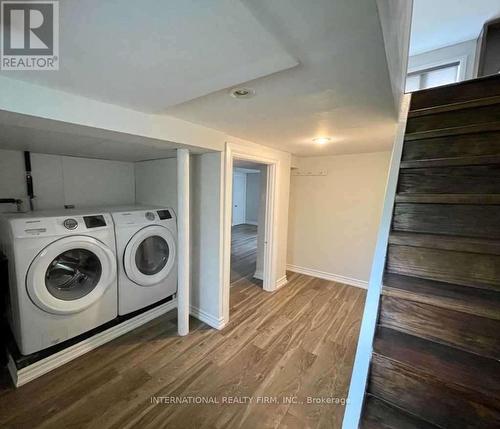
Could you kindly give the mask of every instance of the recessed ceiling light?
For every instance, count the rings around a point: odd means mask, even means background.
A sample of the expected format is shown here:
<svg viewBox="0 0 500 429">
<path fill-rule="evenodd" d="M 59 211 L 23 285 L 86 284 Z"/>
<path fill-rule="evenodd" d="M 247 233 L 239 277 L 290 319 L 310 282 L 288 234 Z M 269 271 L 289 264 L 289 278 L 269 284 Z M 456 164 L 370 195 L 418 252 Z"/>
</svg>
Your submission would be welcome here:
<svg viewBox="0 0 500 429">
<path fill-rule="evenodd" d="M 317 138 L 314 138 L 312 141 L 317 144 L 321 144 L 319 145 L 325 144 L 331 141 L 332 140 L 328 137 L 321 137 Z"/>
<path fill-rule="evenodd" d="M 231 96 L 235 98 L 241 99 L 250 98 L 254 96 L 256 92 L 252 89 L 240 87 L 241 88 L 235 88 L 230 91 Z"/>
</svg>

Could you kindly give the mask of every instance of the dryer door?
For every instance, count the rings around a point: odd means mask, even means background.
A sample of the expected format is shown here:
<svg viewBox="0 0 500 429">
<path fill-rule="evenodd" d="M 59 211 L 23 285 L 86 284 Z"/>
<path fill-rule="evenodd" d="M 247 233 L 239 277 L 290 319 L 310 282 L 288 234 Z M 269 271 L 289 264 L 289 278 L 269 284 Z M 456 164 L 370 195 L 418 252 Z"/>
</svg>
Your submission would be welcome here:
<svg viewBox="0 0 500 429">
<path fill-rule="evenodd" d="M 175 237 L 170 230 L 162 226 L 156 225 L 152 225 L 144 228 L 137 232 L 130 240 L 125 249 L 124 256 L 124 265 L 125 271 L 130 280 L 141 286 L 149 286 L 157 284 L 166 278 L 171 271 L 175 263 L 176 253 Z"/>
<path fill-rule="evenodd" d="M 55 314 L 67 314 L 79 312 L 87 308 L 99 299 L 116 278 L 116 263 L 115 254 L 103 243 L 96 239 L 86 236 L 73 236 L 60 239 L 52 243 L 39 253 L 30 265 L 26 278 L 26 288 L 33 303 L 43 310 Z"/>
</svg>

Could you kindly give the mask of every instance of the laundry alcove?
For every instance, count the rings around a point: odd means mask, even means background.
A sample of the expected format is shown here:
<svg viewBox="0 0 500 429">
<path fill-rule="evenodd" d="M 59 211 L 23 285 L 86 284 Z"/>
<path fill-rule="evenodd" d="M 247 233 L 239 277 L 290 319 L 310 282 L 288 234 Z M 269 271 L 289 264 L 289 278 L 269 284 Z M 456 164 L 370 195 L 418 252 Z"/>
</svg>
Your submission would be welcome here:
<svg viewBox="0 0 500 429">
<path fill-rule="evenodd" d="M 32 201 L 35 210 L 73 210 L 136 205 L 167 207 L 183 217 L 177 221 L 189 233 L 184 235 L 185 246 L 184 261 L 188 271 L 183 280 L 192 286 L 183 299 L 183 309 L 178 310 L 186 322 L 184 334 L 188 332 L 188 312 L 215 328 L 220 327 L 221 299 L 219 288 L 221 281 L 220 267 L 222 255 L 222 167 L 223 153 L 155 139 L 13 114 L 0 113 L 0 198 L 22 199 L 22 210 L 28 210 L 30 205 L 26 184 L 25 155 L 29 153 L 35 198 Z M 101 344 L 95 341 L 90 348 L 80 346 L 86 341 L 93 341 L 92 337 L 80 343 L 70 343 L 67 349 L 59 347 L 52 352 L 30 357 L 21 364 L 15 377 L 16 386 L 23 384 Z M 188 161 L 184 166 L 186 175 L 179 181 L 178 149 L 188 148 Z M 16 211 L 16 205 L 1 204 L 0 213 Z"/>
</svg>

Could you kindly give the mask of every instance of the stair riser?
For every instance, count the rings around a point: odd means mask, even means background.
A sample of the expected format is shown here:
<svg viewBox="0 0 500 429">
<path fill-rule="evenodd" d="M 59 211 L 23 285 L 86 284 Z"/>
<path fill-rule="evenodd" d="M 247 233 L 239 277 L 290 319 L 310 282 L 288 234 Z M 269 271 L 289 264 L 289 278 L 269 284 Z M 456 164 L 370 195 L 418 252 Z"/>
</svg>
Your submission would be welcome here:
<svg viewBox="0 0 500 429">
<path fill-rule="evenodd" d="M 364 412 L 365 416 L 361 423 L 361 429 L 437 429 L 437 427 L 408 414 L 368 394 L 365 399 Z"/>
<path fill-rule="evenodd" d="M 485 165 L 483 166 L 467 166 L 445 167 L 419 168 L 404 169 L 400 171 L 398 186 L 398 193 L 425 193 L 429 194 L 433 193 L 442 194 L 500 194 L 500 166 L 496 165 Z"/>
<path fill-rule="evenodd" d="M 410 368 L 385 359 L 374 356 L 371 368 L 371 376 L 368 388 L 368 392 L 401 408 L 416 416 L 425 416 L 425 420 L 445 428 L 479 428 L 483 429 L 500 427 L 500 412 L 495 409 L 476 403 L 473 396 L 468 396 L 457 390 L 453 389 L 434 379 L 412 372 Z"/>
<path fill-rule="evenodd" d="M 439 204 L 418 204 L 396 203 L 393 218 L 393 229 L 397 231 L 403 231 L 423 233 L 430 233 L 461 236 L 489 238 L 500 238 L 500 206 L 496 206 Z"/>
<path fill-rule="evenodd" d="M 426 339 L 453 346 L 486 357 L 496 359 L 500 359 L 500 321 L 488 319 L 464 313 L 397 298 L 384 296 L 381 301 L 379 324 L 384 327 L 390 328 Z"/>
<path fill-rule="evenodd" d="M 473 156 L 496 155 L 500 155 L 500 132 L 490 132 L 492 133 L 473 134 L 418 140 L 405 142 L 403 152 L 402 161 L 406 161 L 423 160 L 441 158 L 448 158 L 464 156 Z"/>
<path fill-rule="evenodd" d="M 432 130 L 487 123 L 500 121 L 500 103 L 495 105 L 485 106 L 453 111 L 439 113 L 418 117 L 408 119 L 406 133 L 412 133 Z"/>
<path fill-rule="evenodd" d="M 500 95 L 500 80 L 496 76 L 485 80 L 469 81 L 459 85 L 455 85 L 438 88 L 434 88 L 429 90 L 416 92 L 412 96 L 410 110 L 416 110 L 436 106 L 461 102 Z"/>
<path fill-rule="evenodd" d="M 388 245 L 387 271 L 398 274 L 413 276 L 462 285 L 500 291 L 500 256 L 475 253 L 459 252 L 446 250 L 397 245 Z"/>
</svg>

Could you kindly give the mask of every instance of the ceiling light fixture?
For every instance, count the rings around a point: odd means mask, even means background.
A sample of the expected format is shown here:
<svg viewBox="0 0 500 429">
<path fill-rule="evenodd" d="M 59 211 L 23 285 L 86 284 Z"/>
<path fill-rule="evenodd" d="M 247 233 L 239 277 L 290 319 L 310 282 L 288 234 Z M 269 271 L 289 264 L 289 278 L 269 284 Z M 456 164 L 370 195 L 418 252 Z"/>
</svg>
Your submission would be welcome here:
<svg viewBox="0 0 500 429">
<path fill-rule="evenodd" d="M 312 141 L 317 144 L 321 144 L 319 145 L 325 144 L 331 141 L 332 140 L 328 137 L 321 137 L 317 138 L 314 138 Z"/>
<path fill-rule="evenodd" d="M 253 97 L 255 95 L 255 91 L 252 89 L 246 88 L 240 87 L 242 88 L 235 88 L 230 91 L 231 96 L 238 99 L 244 99 Z"/>
</svg>

